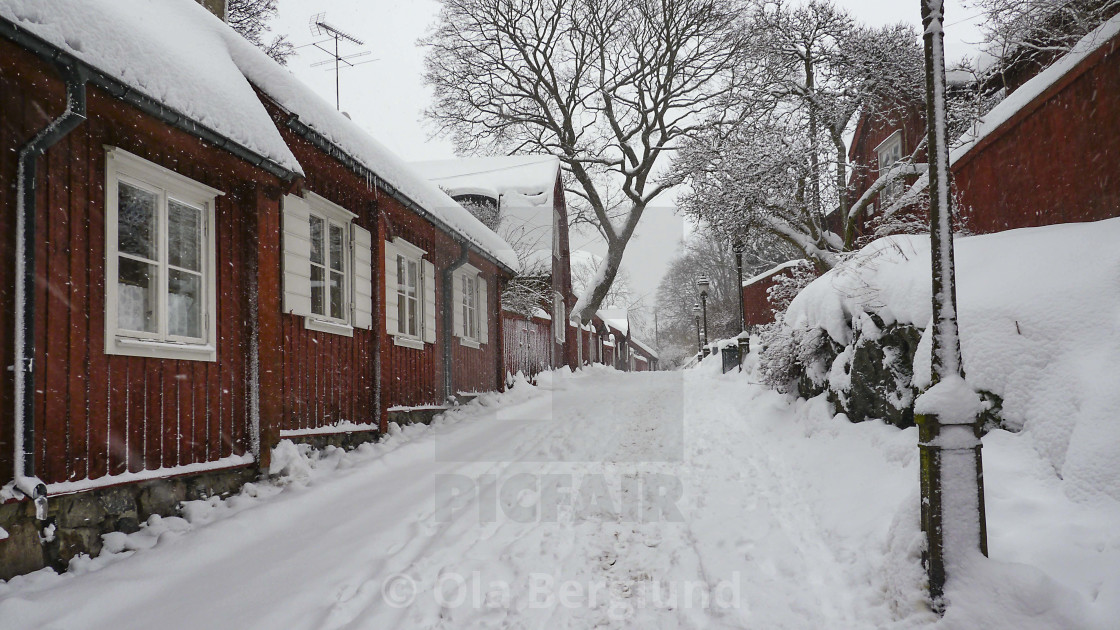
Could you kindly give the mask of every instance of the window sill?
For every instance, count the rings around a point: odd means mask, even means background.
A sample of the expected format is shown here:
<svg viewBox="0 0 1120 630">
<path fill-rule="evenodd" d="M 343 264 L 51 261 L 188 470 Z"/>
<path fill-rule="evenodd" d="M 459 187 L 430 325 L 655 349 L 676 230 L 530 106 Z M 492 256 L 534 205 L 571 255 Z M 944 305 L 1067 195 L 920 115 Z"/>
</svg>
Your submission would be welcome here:
<svg viewBox="0 0 1120 630">
<path fill-rule="evenodd" d="M 106 349 L 106 354 L 131 356 L 164 359 L 201 361 L 216 362 L 216 347 L 211 344 L 190 344 L 159 341 L 125 337 L 115 337 Z"/>
<path fill-rule="evenodd" d="M 405 337 L 397 335 L 393 335 L 394 345 L 419 350 L 423 350 L 425 345 L 422 340 Z"/>
<path fill-rule="evenodd" d="M 353 327 L 349 325 L 310 317 L 305 317 L 305 327 L 306 329 L 349 337 L 353 337 Z"/>
<path fill-rule="evenodd" d="M 480 349 L 481 345 L 478 341 L 463 337 L 459 337 L 460 344 L 467 347 L 475 349 Z"/>
</svg>

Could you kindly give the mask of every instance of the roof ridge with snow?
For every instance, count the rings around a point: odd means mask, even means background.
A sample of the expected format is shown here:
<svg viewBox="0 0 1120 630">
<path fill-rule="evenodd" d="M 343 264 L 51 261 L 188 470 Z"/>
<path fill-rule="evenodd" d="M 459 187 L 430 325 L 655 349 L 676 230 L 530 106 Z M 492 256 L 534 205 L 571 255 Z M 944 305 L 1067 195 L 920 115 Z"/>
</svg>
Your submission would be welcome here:
<svg viewBox="0 0 1120 630">
<path fill-rule="evenodd" d="M 433 183 L 428 181 L 356 123 L 342 115 L 287 70 L 193 0 L 134 0 L 126 4 L 109 0 L 0 0 L 0 18 L 9 22 L 204 127 L 299 175 L 304 172 L 253 87 L 258 89 L 347 156 L 370 171 L 426 213 L 442 228 L 456 233 L 481 252 L 514 271 L 519 265 L 511 246 Z"/>
<path fill-rule="evenodd" d="M 958 140 L 959 144 L 950 150 L 950 163 L 953 164 L 965 157 L 986 138 L 990 136 L 1022 110 L 1032 104 L 1050 88 L 1079 66 L 1084 60 L 1120 34 L 1120 13 L 1103 23 L 1079 41 L 1071 50 L 1034 77 L 1012 92 L 979 120 Z"/>
<path fill-rule="evenodd" d="M 742 286 L 744 287 L 748 286 L 772 276 L 786 269 L 794 267 L 807 262 L 807 259 L 796 259 L 779 264 L 743 281 Z"/>
</svg>

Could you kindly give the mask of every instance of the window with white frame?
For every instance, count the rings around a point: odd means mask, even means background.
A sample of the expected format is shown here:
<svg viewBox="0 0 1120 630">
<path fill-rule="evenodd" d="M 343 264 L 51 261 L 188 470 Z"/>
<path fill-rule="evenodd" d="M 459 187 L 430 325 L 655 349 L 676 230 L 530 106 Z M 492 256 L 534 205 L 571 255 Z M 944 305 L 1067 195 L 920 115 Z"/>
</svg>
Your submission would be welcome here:
<svg viewBox="0 0 1120 630">
<path fill-rule="evenodd" d="M 464 337 L 470 340 L 478 341 L 479 337 L 478 302 L 478 276 L 470 274 L 462 274 L 461 279 L 462 285 L 461 289 L 462 297 L 462 316 Z"/>
<path fill-rule="evenodd" d="M 876 148 L 878 159 L 878 172 L 880 177 L 885 174 L 898 162 L 902 159 L 902 137 L 901 130 L 895 132 L 884 141 Z M 895 179 L 885 186 L 880 193 L 880 206 L 887 206 L 902 193 L 903 183 L 901 179 Z"/>
<path fill-rule="evenodd" d="M 403 336 L 419 339 L 422 335 L 423 314 L 421 296 L 421 261 L 398 253 L 396 266 L 397 288 L 397 333 Z"/>
<path fill-rule="evenodd" d="M 373 286 L 372 241 L 371 233 L 355 223 L 357 215 L 334 203 L 307 190 L 301 195 L 287 194 L 282 198 L 283 221 L 283 252 L 284 312 L 302 317 L 306 329 L 352 337 L 355 329 L 371 329 L 373 322 L 372 297 Z"/>
<path fill-rule="evenodd" d="M 422 350 L 425 343 L 435 343 L 435 268 L 431 261 L 424 259 L 425 250 L 399 237 L 395 237 L 390 241 L 385 241 L 386 331 L 393 337 L 395 345 Z"/>
<path fill-rule="evenodd" d="M 345 325 L 349 325 L 349 275 L 347 262 L 350 258 L 349 221 L 343 222 L 318 213 L 316 207 L 312 205 L 309 220 L 310 237 L 311 313 L 326 320 Z"/>
<path fill-rule="evenodd" d="M 215 249 L 212 231 L 215 198 L 223 193 L 115 147 L 106 147 L 106 337 L 105 350 L 108 354 L 211 361 L 216 359 L 215 333 L 216 327 Z"/>
<path fill-rule="evenodd" d="M 452 304 L 454 305 L 453 316 L 453 329 L 461 344 L 473 348 L 478 348 L 483 344 L 488 343 L 488 326 L 487 309 L 488 299 L 487 283 L 479 269 L 467 263 L 453 274 Z"/>
</svg>

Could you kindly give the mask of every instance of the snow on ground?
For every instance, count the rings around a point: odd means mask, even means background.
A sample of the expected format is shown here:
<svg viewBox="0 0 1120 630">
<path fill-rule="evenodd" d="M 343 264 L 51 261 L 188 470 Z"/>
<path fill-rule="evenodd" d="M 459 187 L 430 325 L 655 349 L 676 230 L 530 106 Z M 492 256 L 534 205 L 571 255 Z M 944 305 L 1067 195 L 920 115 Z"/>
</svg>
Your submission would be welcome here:
<svg viewBox="0 0 1120 630">
<path fill-rule="evenodd" d="M 1069 495 L 1093 502 L 1100 493 L 1120 502 L 1120 428 L 1115 411 L 1120 405 L 1120 275 L 1120 219 L 1064 224 L 959 238 L 955 240 L 960 336 L 968 384 L 1003 397 L 1002 416 L 1008 425 L 1030 435 L 1029 442 L 1044 454 Z M 917 351 L 914 384 L 920 388 L 929 385 L 929 323 L 931 319 L 929 239 L 925 235 L 898 235 L 878 239 L 804 289 L 790 305 L 785 321 L 793 327 L 821 327 L 840 345 L 850 342 L 852 321 L 865 312 L 877 314 L 886 324 L 910 324 L 927 330 Z"/>
<path fill-rule="evenodd" d="M 275 480 L 252 485 L 234 498 L 186 503 L 183 518 L 154 518 L 137 534 L 106 536 L 107 554 L 79 561 L 62 577 L 46 571 L 0 583 L 0 619 L 4 628 L 623 628 L 923 628 L 939 623 L 924 605 L 917 512 L 917 433 L 872 422 L 849 424 L 822 400 L 794 401 L 755 384 L 751 373 L 719 375 L 710 361 L 689 372 L 624 374 L 605 368 L 543 374 L 535 387 L 521 381 L 507 394 L 488 394 L 426 427 L 394 427 L 388 440 L 347 453 L 332 448 L 318 454 L 284 441 L 275 453 Z M 1114 503 L 1074 503 L 1063 494 L 1048 464 L 1018 435 L 995 431 L 985 439 L 992 558 L 967 576 L 979 582 L 957 590 L 942 628 L 1106 627 L 1120 615 L 1120 506 Z"/>
</svg>

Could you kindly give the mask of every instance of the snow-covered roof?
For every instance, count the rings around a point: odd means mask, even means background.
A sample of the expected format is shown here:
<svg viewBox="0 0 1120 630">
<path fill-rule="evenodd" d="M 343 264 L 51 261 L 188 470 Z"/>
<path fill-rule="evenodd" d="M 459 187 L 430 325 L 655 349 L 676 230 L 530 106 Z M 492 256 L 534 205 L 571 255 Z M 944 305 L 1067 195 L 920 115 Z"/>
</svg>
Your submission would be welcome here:
<svg viewBox="0 0 1120 630">
<path fill-rule="evenodd" d="M 629 328 L 628 313 L 626 309 L 622 308 L 610 308 L 597 310 L 597 315 L 606 325 L 619 331 L 624 336 L 629 335 Z"/>
<path fill-rule="evenodd" d="M 241 48 L 235 58 L 248 79 L 284 109 L 299 116 L 299 120 L 374 173 L 436 219 L 511 269 L 518 270 L 518 260 L 513 250 L 506 242 L 432 182 L 426 179 L 356 123 L 339 112 L 281 66 L 254 47 Z"/>
<path fill-rule="evenodd" d="M 450 229 L 499 262 L 516 271 L 518 264 L 512 247 L 436 186 L 420 175 L 358 125 L 341 114 L 272 59 L 194 1 L 136 0 L 127 3 L 113 0 L 0 0 L 0 16 L 168 107 L 296 173 L 304 172 L 253 89 L 255 85 L 275 102 Z"/>
<path fill-rule="evenodd" d="M 472 157 L 448 160 L 417 162 L 411 164 L 419 173 L 452 196 L 467 195 L 482 195 L 500 201 L 500 223 L 497 231 L 520 251 L 551 250 L 555 243 L 552 232 L 555 187 L 560 169 L 558 157 L 546 155 L 523 156 Z"/>
<path fill-rule="evenodd" d="M 798 266 L 806 262 L 804 259 L 798 259 L 785 262 L 775 266 L 761 273 L 743 281 L 742 287 L 749 286 L 765 279 L 771 277 L 784 270 Z"/>
<path fill-rule="evenodd" d="M 979 120 L 969 131 L 965 133 L 950 153 L 950 164 L 955 163 L 1017 113 L 1032 102 L 1076 67 L 1087 57 L 1120 34 L 1120 14 L 1104 23 L 1082 39 L 1065 55 L 1014 91 Z"/>
<path fill-rule="evenodd" d="M 646 354 L 653 358 L 658 358 L 658 354 L 652 348 L 635 337 L 631 337 L 630 342 L 638 347 Z"/>
<path fill-rule="evenodd" d="M 494 198 L 503 197 L 503 204 L 542 206 L 551 208 L 554 190 L 560 167 L 559 158 L 548 155 L 475 157 L 411 163 L 417 172 L 453 195 L 466 194 L 483 194 Z"/>
<path fill-rule="evenodd" d="M 196 2 L 169 2 L 165 0 L 133 0 L 127 3 L 114 0 L 0 0 L 0 17 L 165 106 L 293 172 L 304 172 L 231 55 L 254 47 Z"/>
</svg>

